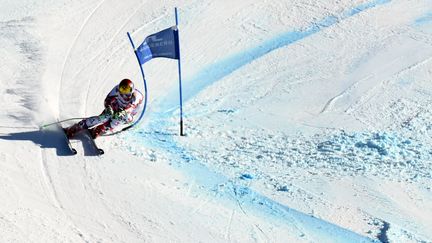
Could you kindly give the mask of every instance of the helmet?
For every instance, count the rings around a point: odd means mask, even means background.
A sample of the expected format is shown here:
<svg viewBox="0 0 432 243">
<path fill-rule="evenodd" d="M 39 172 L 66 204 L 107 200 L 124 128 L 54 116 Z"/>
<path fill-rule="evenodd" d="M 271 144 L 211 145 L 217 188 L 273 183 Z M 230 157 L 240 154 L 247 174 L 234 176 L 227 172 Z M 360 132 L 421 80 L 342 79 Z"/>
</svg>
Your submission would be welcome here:
<svg viewBox="0 0 432 243">
<path fill-rule="evenodd" d="M 123 79 L 120 83 L 118 87 L 120 96 L 121 95 L 131 95 L 134 91 L 134 85 L 132 81 L 128 79 Z"/>
</svg>

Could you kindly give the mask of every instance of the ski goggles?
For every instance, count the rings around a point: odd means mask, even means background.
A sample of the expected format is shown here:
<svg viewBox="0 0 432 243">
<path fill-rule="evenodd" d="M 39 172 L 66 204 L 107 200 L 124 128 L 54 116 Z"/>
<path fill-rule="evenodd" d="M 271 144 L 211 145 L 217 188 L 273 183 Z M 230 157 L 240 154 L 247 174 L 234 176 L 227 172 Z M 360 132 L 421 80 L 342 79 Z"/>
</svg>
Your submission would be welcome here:
<svg viewBox="0 0 432 243">
<path fill-rule="evenodd" d="M 133 92 L 133 88 L 129 86 L 127 87 L 119 87 L 119 92 L 123 97 L 123 95 L 127 96 L 131 96 Z"/>
</svg>

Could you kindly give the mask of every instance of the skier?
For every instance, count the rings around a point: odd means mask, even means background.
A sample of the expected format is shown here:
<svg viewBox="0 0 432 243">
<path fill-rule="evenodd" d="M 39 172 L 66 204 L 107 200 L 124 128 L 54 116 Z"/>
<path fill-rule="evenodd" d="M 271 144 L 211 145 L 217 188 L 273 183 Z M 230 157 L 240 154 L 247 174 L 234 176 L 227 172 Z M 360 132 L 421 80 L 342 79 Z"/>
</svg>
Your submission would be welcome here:
<svg viewBox="0 0 432 243">
<path fill-rule="evenodd" d="M 67 128 L 64 128 L 66 134 L 68 138 L 72 138 L 78 133 L 85 129 L 88 129 L 93 139 L 97 138 L 99 136 L 104 134 L 108 131 L 113 131 L 113 129 L 119 125 L 132 123 L 133 117 L 137 114 L 139 106 L 140 106 L 143 100 L 143 95 L 139 90 L 135 89 L 132 81 L 128 79 L 123 79 L 119 84 L 114 87 L 105 99 L 104 103 L 105 109 L 100 115 L 86 118 L 75 124 Z"/>
</svg>

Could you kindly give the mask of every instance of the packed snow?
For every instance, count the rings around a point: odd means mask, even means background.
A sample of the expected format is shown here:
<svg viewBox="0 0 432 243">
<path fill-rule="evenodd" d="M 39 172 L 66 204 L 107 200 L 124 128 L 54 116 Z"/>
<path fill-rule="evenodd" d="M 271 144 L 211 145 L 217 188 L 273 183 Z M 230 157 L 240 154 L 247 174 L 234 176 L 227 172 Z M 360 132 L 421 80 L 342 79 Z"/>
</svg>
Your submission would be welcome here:
<svg viewBox="0 0 432 243">
<path fill-rule="evenodd" d="M 432 242 L 432 0 L 347 0 L 187 1 L 42 0 L 0 0 L 0 85 L 1 96 L 0 135 L 0 242 Z M 79 153 L 73 157 L 68 152 L 64 136 L 56 125 L 40 128 L 59 119 L 79 118 L 100 114 L 105 96 L 122 78 L 131 78 L 140 90 L 144 88 L 137 60 L 126 34 L 130 32 L 137 45 L 149 35 L 175 24 L 174 7 L 178 7 L 183 85 L 185 136 L 179 136 L 179 106 L 177 61 L 161 58 L 143 64 L 148 87 L 148 102 L 144 120 L 134 129 L 115 135 L 98 138 L 96 142 L 106 153 L 98 157 L 85 137 L 70 140 Z M 72 119 L 61 124 L 65 127 L 80 119 Z"/>
</svg>

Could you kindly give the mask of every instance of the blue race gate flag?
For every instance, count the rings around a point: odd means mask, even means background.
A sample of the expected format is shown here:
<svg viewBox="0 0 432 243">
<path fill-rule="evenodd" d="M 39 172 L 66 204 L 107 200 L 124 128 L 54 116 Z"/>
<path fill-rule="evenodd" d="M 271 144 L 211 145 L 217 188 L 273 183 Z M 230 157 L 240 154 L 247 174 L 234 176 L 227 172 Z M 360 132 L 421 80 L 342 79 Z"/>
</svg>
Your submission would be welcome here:
<svg viewBox="0 0 432 243">
<path fill-rule="evenodd" d="M 147 100 L 147 88 L 146 81 L 144 73 L 143 64 L 154 58 L 161 57 L 176 59 L 178 62 L 179 84 L 180 115 L 180 135 L 184 137 L 183 128 L 183 110 L 181 72 L 181 67 L 179 37 L 179 32 L 177 28 L 178 24 L 178 17 L 177 8 L 175 8 L 175 15 L 176 25 L 146 37 L 142 44 L 136 49 L 130 34 L 129 31 L 127 34 L 137 58 L 143 79 L 144 82 L 145 96 L 144 108 L 139 118 L 131 125 L 123 129 L 123 131 L 132 127 L 136 125 L 142 118 L 144 114 L 146 108 Z"/>
<path fill-rule="evenodd" d="M 147 37 L 141 45 L 140 45 L 136 51 L 137 56 L 141 65 L 153 58 L 160 57 L 175 59 L 179 59 L 179 44 L 178 31 L 176 26 L 171 27 L 156 33 L 151 35 Z"/>
</svg>

